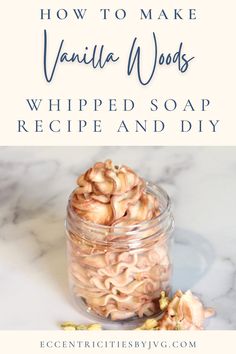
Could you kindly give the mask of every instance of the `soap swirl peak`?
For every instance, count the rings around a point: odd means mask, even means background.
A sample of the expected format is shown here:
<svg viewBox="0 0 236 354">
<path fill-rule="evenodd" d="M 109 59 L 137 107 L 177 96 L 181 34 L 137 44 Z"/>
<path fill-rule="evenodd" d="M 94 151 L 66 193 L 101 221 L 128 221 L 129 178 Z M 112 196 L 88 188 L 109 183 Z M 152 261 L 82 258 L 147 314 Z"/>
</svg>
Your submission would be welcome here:
<svg viewBox="0 0 236 354">
<path fill-rule="evenodd" d="M 155 217 L 160 213 L 157 199 L 152 195 L 146 191 L 146 183 L 138 174 L 128 167 L 124 165 L 120 166 L 114 165 L 110 159 L 103 162 L 98 162 L 86 172 L 80 176 L 77 180 L 78 187 L 75 191 L 72 202 L 72 206 L 79 216 L 84 219 L 100 225 L 121 225 L 121 226 L 137 224 L 143 221 L 150 220 Z"/>
</svg>

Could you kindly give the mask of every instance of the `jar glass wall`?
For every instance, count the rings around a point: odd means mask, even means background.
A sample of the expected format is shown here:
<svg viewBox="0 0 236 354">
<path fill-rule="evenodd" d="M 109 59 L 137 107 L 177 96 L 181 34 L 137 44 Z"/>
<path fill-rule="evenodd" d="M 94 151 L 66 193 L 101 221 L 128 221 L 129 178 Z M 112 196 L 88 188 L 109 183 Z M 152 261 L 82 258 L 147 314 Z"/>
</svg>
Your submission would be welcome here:
<svg viewBox="0 0 236 354">
<path fill-rule="evenodd" d="M 73 208 L 72 204 L 73 192 L 70 197 L 68 204 L 66 224 L 69 275 L 71 292 L 74 300 L 80 310 L 86 312 L 95 319 L 100 321 L 129 321 L 160 314 L 159 302 L 161 291 L 165 291 L 168 295 L 171 290 L 171 281 L 172 265 L 170 252 L 171 248 L 171 234 L 173 230 L 173 218 L 171 212 L 170 200 L 166 192 L 158 186 L 147 183 L 147 192 L 154 195 L 159 202 L 160 214 L 155 218 L 136 225 L 124 226 L 105 226 L 92 223 L 80 218 Z"/>
</svg>

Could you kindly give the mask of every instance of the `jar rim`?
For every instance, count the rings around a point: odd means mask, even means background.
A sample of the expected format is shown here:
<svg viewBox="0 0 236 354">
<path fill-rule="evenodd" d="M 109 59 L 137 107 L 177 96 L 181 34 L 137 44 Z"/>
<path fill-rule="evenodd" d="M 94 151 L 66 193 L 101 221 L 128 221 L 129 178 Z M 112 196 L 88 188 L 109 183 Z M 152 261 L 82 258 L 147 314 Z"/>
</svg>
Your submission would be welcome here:
<svg viewBox="0 0 236 354">
<path fill-rule="evenodd" d="M 145 181 L 147 188 L 152 189 L 157 189 L 159 193 L 161 193 L 163 197 L 164 197 L 166 201 L 166 205 L 157 216 L 149 220 L 145 220 L 137 224 L 127 225 L 123 226 L 111 225 L 104 225 L 95 223 L 82 218 L 78 214 L 73 211 L 73 214 L 76 215 L 76 219 L 88 227 L 91 227 L 95 229 L 98 229 L 106 231 L 111 230 L 112 227 L 116 231 L 122 230 L 122 233 L 130 231 L 138 227 L 144 227 L 149 224 L 157 222 L 162 221 L 163 217 L 164 216 L 170 212 L 171 206 L 171 200 L 168 194 L 163 188 L 156 184 L 152 183 L 148 181 Z M 76 190 L 77 189 L 74 189 L 69 198 L 69 203 L 72 198 Z"/>
</svg>

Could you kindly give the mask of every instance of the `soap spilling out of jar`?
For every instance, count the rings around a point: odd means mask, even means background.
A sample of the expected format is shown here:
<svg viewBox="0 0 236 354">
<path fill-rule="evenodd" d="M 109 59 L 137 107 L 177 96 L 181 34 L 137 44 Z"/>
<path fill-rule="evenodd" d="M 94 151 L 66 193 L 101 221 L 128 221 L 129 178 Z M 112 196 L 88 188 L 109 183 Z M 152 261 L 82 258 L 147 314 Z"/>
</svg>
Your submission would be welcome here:
<svg viewBox="0 0 236 354">
<path fill-rule="evenodd" d="M 153 316 L 157 317 L 165 310 L 164 315 L 160 321 L 156 321 L 155 329 L 202 329 L 204 318 L 209 314 L 198 299 L 189 291 L 184 294 L 180 291 L 176 293 L 171 301 L 167 300 L 171 292 L 171 274 L 172 270 L 170 253 L 173 227 L 173 219 L 170 199 L 165 191 L 158 186 L 146 181 L 130 168 L 126 166 L 115 166 L 110 159 L 96 164 L 77 179 L 78 186 L 72 193 L 68 203 L 66 224 L 69 267 L 69 275 L 71 291 L 75 302 L 95 319 L 106 319 L 112 321 L 120 321 L 136 319 L 144 319 Z M 166 301 L 166 307 L 162 304 Z"/>
</svg>

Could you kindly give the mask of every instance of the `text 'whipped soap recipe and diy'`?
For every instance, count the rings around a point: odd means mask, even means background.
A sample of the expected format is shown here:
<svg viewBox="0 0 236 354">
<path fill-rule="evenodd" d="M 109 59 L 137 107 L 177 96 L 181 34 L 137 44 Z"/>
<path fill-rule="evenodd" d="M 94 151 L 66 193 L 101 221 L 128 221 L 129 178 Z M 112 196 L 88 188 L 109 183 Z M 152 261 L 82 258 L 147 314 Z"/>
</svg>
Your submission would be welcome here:
<svg viewBox="0 0 236 354">
<path fill-rule="evenodd" d="M 211 112 L 212 102 L 209 97 L 195 97 L 185 96 L 176 98 L 172 96 L 166 97 L 161 96 L 162 88 L 157 80 L 162 70 L 166 74 L 166 70 L 177 71 L 179 81 L 192 70 L 196 70 L 197 59 L 190 49 L 188 44 L 181 40 L 176 40 L 175 48 L 162 50 L 162 42 L 158 36 L 158 25 L 165 23 L 195 23 L 198 19 L 198 9 L 164 8 L 153 9 L 147 8 L 136 8 L 131 12 L 127 9 L 100 8 L 92 12 L 93 22 L 96 18 L 93 31 L 98 30 L 106 23 L 108 32 L 116 22 L 127 24 L 131 20 L 148 26 L 145 34 L 149 45 L 148 50 L 144 39 L 135 34 L 135 28 L 130 27 L 128 35 L 129 39 L 124 42 L 123 38 L 114 38 L 110 48 L 101 37 L 98 45 L 80 33 L 80 26 L 74 27 L 89 20 L 91 8 L 61 8 L 57 9 L 41 8 L 38 14 L 38 19 L 42 25 L 41 78 L 47 86 L 52 88 L 51 97 L 37 96 L 26 97 L 24 104 L 25 110 L 31 114 L 31 119 L 17 119 L 17 132 L 25 134 L 31 132 L 40 133 L 49 132 L 53 134 L 66 133 L 84 133 L 88 132 L 102 133 L 106 120 L 101 118 L 101 114 L 114 120 L 113 133 L 127 133 L 131 132 L 142 133 L 165 133 L 173 122 L 165 119 L 178 112 L 179 120 L 175 122 L 177 131 L 185 134 L 192 131 L 201 133 L 205 131 L 213 133 L 217 133 L 221 123 L 219 119 L 201 119 L 203 114 Z M 94 81 L 92 85 L 96 85 L 96 72 L 99 72 L 99 81 L 102 73 L 109 70 L 110 82 L 110 98 L 103 94 L 103 86 L 99 85 L 96 97 L 87 97 L 82 94 L 84 87 L 91 83 L 80 81 L 80 77 L 84 70 L 94 73 Z M 118 85 L 112 78 L 112 69 L 119 66 L 119 81 L 132 80 L 132 85 L 139 90 L 142 89 L 142 96 L 134 97 L 131 91 L 128 97 L 122 96 L 116 97 L 112 90 Z M 63 85 L 63 74 L 68 78 L 67 67 L 73 68 L 72 82 L 76 82 L 78 89 L 79 95 L 75 92 L 67 97 L 59 97 L 54 94 L 55 85 Z M 71 40 L 63 36 L 64 23 L 73 27 L 75 46 L 71 48 Z M 60 33 L 55 39 L 50 27 L 58 23 L 62 24 Z M 154 94 L 150 96 L 150 86 Z M 189 117 L 194 112 L 194 120 Z M 157 30 L 150 30 L 150 23 L 153 28 Z M 148 94 L 144 91 L 149 88 Z M 171 81 L 166 84 L 171 86 Z M 197 117 L 198 112 L 201 116 Z"/>
</svg>

